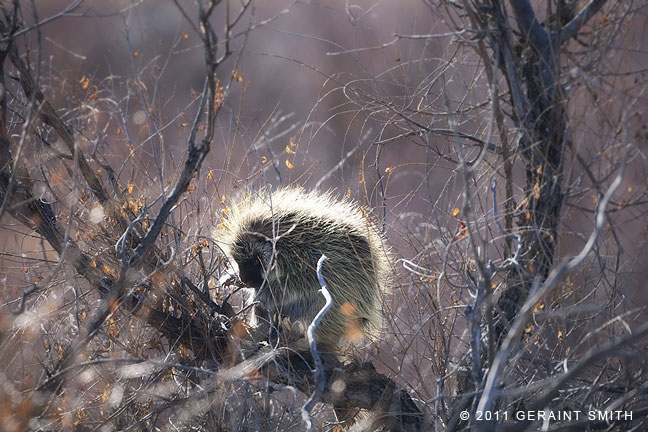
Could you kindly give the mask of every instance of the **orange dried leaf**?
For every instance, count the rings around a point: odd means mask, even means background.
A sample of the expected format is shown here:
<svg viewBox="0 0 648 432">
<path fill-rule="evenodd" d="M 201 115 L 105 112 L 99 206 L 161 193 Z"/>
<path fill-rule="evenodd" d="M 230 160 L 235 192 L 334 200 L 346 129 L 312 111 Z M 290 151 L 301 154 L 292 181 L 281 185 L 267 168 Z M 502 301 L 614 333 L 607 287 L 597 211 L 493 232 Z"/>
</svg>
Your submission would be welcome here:
<svg viewBox="0 0 648 432">
<path fill-rule="evenodd" d="M 112 271 L 108 266 L 104 264 L 103 267 L 104 272 L 110 275 L 110 276 L 114 276 L 114 275 Z"/>
<path fill-rule="evenodd" d="M 458 223 L 460 224 L 458 233 L 455 236 L 454 241 L 457 241 L 467 236 L 467 226 L 465 222 L 461 221 Z"/>
<path fill-rule="evenodd" d="M 111 393 L 110 387 L 108 384 L 102 394 L 101 399 L 102 402 L 106 402 L 109 398 Z"/>
<path fill-rule="evenodd" d="M 361 342 L 363 342 L 362 341 L 364 337 L 364 333 L 361 328 L 357 325 L 351 325 L 347 330 L 345 336 L 352 342 L 357 344 Z"/>
<path fill-rule="evenodd" d="M 348 302 L 346 302 L 340 306 L 340 311 L 343 315 L 348 316 L 352 315 L 355 311 L 355 307 L 352 303 Z"/>
</svg>

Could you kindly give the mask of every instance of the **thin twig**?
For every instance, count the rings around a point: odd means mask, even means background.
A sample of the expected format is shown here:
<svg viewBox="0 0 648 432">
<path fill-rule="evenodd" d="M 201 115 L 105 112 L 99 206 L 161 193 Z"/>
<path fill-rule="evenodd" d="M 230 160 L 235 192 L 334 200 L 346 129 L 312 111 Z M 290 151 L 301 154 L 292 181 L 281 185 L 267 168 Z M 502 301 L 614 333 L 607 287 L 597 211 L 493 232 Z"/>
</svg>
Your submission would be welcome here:
<svg viewBox="0 0 648 432">
<path fill-rule="evenodd" d="M 303 407 L 301 411 L 302 418 L 309 432 L 316 431 L 312 421 L 311 410 L 320 398 L 324 391 L 326 382 L 326 377 L 321 359 L 316 345 L 315 336 L 315 330 L 324 316 L 332 306 L 332 298 L 326 286 L 322 273 L 322 264 L 328 257 L 323 254 L 318 261 L 317 266 L 317 272 L 321 288 L 319 291 L 325 297 L 326 302 L 308 327 L 307 334 L 310 351 L 315 365 L 313 372 L 315 379 L 315 390 Z"/>
</svg>

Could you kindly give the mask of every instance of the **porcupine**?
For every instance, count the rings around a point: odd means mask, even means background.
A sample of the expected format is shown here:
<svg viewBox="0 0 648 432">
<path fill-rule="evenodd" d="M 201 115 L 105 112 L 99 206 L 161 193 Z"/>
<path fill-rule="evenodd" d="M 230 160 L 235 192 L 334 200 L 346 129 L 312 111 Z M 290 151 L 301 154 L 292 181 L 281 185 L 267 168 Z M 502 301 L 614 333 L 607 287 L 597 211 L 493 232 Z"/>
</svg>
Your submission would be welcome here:
<svg viewBox="0 0 648 432">
<path fill-rule="evenodd" d="M 390 253 L 384 238 L 359 205 L 346 198 L 338 198 L 332 193 L 307 192 L 299 187 L 284 187 L 272 192 L 249 193 L 239 201 L 231 204 L 223 222 L 220 238 L 226 252 L 237 264 L 241 281 L 255 290 L 255 299 L 267 312 L 266 319 L 276 327 L 287 316 L 292 323 L 299 321 L 308 326 L 326 302 L 318 291 L 320 287 L 316 270 L 317 262 L 323 253 L 329 258 L 324 262 L 322 273 L 334 303 L 314 332 L 318 348 L 333 352 L 341 352 L 351 343 L 367 338 L 374 339 L 382 327 L 382 302 L 384 294 L 390 290 Z M 260 325 L 254 335 L 268 334 L 269 327 Z M 256 313 L 263 316 L 262 310 Z"/>
</svg>

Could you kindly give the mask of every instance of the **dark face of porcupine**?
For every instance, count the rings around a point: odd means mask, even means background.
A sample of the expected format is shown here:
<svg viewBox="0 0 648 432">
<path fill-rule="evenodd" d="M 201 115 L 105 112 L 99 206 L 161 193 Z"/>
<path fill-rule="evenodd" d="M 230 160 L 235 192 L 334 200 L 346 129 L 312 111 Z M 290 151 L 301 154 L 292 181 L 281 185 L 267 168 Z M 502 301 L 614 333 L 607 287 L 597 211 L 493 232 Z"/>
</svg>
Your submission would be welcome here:
<svg viewBox="0 0 648 432">
<path fill-rule="evenodd" d="M 252 233 L 244 233 L 237 238 L 232 249 L 232 255 L 239 268 L 239 274 L 241 281 L 251 288 L 259 289 L 263 284 L 271 263 L 272 253 L 272 243 L 264 238 L 263 236 Z"/>
</svg>

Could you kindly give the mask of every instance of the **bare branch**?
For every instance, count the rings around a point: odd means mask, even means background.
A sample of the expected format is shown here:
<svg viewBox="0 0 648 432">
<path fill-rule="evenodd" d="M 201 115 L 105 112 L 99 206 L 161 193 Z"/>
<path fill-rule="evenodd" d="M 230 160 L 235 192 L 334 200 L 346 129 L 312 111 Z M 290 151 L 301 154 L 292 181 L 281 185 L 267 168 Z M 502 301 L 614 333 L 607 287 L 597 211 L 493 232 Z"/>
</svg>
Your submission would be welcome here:
<svg viewBox="0 0 648 432">
<path fill-rule="evenodd" d="M 560 29 L 560 32 L 558 37 L 559 43 L 563 44 L 573 37 L 575 37 L 581 29 L 591 18 L 594 15 L 604 6 L 607 0 L 590 0 L 588 4 L 580 10 L 580 12 L 566 25 Z"/>
</svg>

